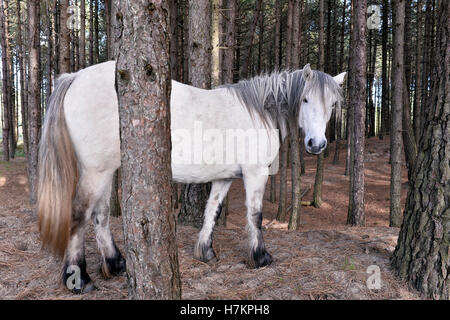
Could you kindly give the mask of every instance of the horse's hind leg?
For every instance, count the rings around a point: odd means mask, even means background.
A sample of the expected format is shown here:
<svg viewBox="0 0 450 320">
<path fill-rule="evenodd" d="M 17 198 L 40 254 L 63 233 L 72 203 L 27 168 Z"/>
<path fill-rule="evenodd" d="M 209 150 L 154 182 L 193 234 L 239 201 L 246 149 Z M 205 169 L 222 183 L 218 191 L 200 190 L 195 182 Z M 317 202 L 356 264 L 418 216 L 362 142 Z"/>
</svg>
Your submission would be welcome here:
<svg viewBox="0 0 450 320">
<path fill-rule="evenodd" d="M 210 193 L 205 210 L 204 221 L 194 252 L 194 257 L 200 261 L 207 262 L 216 257 L 215 253 L 212 247 L 212 234 L 217 214 L 220 213 L 222 202 L 231 186 L 232 180 L 218 180 L 212 182 L 211 192 Z"/>
<path fill-rule="evenodd" d="M 97 244 L 102 256 L 102 263 L 101 270 L 104 276 L 107 278 L 121 274 L 126 271 L 126 262 L 116 245 L 112 236 L 109 225 L 110 207 L 111 184 L 109 184 L 97 204 L 92 215 L 92 219 L 94 224 L 96 235 Z"/>
<path fill-rule="evenodd" d="M 64 285 L 75 293 L 85 293 L 94 290 L 95 286 L 86 270 L 85 249 L 84 245 L 86 226 L 89 221 L 94 210 L 97 207 L 105 192 L 111 185 L 113 171 L 109 172 L 84 171 L 79 180 L 75 197 L 72 207 L 72 220 L 69 243 L 66 250 L 64 259 L 63 280 Z"/>
<path fill-rule="evenodd" d="M 87 189 L 83 187 L 85 185 L 83 177 L 82 177 L 78 186 L 72 209 L 72 221 L 69 242 L 65 254 L 63 272 L 63 283 L 68 289 L 75 293 L 85 293 L 91 291 L 96 288 L 87 272 L 86 268 L 85 251 L 84 243 L 86 226 L 95 204 L 96 199 L 93 198 L 91 193 Z"/>
<path fill-rule="evenodd" d="M 243 177 L 246 194 L 247 218 L 247 227 L 249 235 L 250 246 L 249 250 L 249 262 L 252 267 L 259 268 L 271 264 L 272 260 L 272 256 L 266 251 L 261 228 L 262 228 L 262 207 L 265 188 L 268 176 L 264 174 L 260 167 L 251 167 L 243 169 Z"/>
</svg>

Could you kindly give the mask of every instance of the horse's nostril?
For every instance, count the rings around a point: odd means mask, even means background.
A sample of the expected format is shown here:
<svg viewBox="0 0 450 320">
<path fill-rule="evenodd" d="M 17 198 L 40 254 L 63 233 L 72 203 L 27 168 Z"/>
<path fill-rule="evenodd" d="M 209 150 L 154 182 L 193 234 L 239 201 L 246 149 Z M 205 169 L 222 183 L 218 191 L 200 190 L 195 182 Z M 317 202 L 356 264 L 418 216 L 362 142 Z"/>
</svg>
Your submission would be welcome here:
<svg viewBox="0 0 450 320">
<path fill-rule="evenodd" d="M 320 145 L 320 149 L 324 149 L 326 146 L 326 141 L 325 141 Z"/>
<path fill-rule="evenodd" d="M 312 139 L 309 140 L 307 145 L 309 146 L 307 147 L 312 147 L 313 146 Z"/>
</svg>

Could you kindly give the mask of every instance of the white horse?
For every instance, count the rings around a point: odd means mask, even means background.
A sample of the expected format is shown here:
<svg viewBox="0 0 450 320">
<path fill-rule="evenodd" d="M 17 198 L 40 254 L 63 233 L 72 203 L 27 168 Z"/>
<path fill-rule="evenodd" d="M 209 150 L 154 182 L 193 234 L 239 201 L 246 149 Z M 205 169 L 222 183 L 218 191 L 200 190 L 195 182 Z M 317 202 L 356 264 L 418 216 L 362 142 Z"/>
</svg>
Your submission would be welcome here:
<svg viewBox="0 0 450 320">
<path fill-rule="evenodd" d="M 172 157 L 172 174 L 174 181 L 185 183 L 213 182 L 204 215 L 204 223 L 199 235 L 194 254 L 195 258 L 206 262 L 215 257 L 212 245 L 212 234 L 216 216 L 234 178 L 243 178 L 245 187 L 249 238 L 249 264 L 256 268 L 271 264 L 272 258 L 265 248 L 261 229 L 263 196 L 267 179 L 268 168 L 278 153 L 279 145 L 278 127 L 283 139 L 286 135 L 287 121 L 294 116 L 305 133 L 305 147 L 308 152 L 318 155 L 326 146 L 325 129 L 335 103 L 342 99 L 341 88 L 345 72 L 333 78 L 306 65 L 302 70 L 290 72 L 278 72 L 209 90 L 204 90 L 172 81 L 171 107 Z M 125 261 L 114 242 L 109 226 L 109 201 L 113 174 L 120 165 L 120 148 L 118 102 L 115 87 L 115 62 L 111 61 L 89 67 L 76 73 L 60 75 L 50 99 L 41 137 L 39 156 L 38 201 L 37 207 L 42 244 L 64 258 L 63 280 L 66 287 L 71 274 L 78 268 L 79 283 L 77 287 L 69 286 L 74 292 L 89 292 L 94 286 L 86 270 L 84 247 L 85 226 L 91 218 L 95 227 L 97 243 L 102 256 L 102 272 L 107 277 L 125 272 Z M 235 143 L 243 134 L 246 140 L 236 147 Z M 224 137 L 229 137 L 230 130 L 235 136 L 224 143 Z M 256 161 L 252 156 L 258 152 Z M 257 140 L 249 139 L 256 136 Z"/>
</svg>

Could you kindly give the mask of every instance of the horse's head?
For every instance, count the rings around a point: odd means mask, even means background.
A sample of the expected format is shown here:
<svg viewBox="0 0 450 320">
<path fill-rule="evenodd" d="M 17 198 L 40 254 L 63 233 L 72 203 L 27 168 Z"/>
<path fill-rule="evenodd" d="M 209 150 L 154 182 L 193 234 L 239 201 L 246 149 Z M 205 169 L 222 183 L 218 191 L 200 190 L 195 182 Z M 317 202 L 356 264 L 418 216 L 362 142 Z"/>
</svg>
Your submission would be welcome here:
<svg viewBox="0 0 450 320">
<path fill-rule="evenodd" d="M 307 152 L 313 154 L 319 154 L 327 147 L 326 130 L 326 126 L 331 116 L 333 107 L 336 102 L 340 102 L 342 98 L 341 87 L 345 77 L 346 71 L 334 77 L 322 72 L 311 69 L 308 63 L 303 69 L 302 75 L 305 82 L 303 93 L 300 102 L 299 119 L 299 125 L 303 130 L 305 134 L 304 144 Z"/>
</svg>

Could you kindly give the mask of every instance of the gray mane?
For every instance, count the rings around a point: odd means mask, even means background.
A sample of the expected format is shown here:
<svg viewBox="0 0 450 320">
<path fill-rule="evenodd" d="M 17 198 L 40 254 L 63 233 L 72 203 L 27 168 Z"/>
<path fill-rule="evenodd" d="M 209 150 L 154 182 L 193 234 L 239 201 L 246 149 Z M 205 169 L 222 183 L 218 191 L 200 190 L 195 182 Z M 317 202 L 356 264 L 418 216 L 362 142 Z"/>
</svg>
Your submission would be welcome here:
<svg viewBox="0 0 450 320">
<path fill-rule="evenodd" d="M 325 94 L 333 95 L 334 98 L 339 104 L 342 99 L 342 89 L 334 80 L 330 75 L 316 70 L 312 70 L 312 78 L 306 83 L 303 77 L 303 70 L 297 70 L 295 71 L 276 71 L 269 75 L 261 75 L 250 79 L 242 80 L 234 84 L 227 84 L 220 87 L 227 88 L 235 94 L 247 109 L 252 117 L 256 115 L 262 119 L 265 125 L 272 124 L 278 127 L 282 134 L 283 140 L 287 133 L 287 120 L 292 117 L 298 118 L 299 108 L 300 103 L 309 92 L 320 90 L 323 102 L 325 102 Z"/>
</svg>

